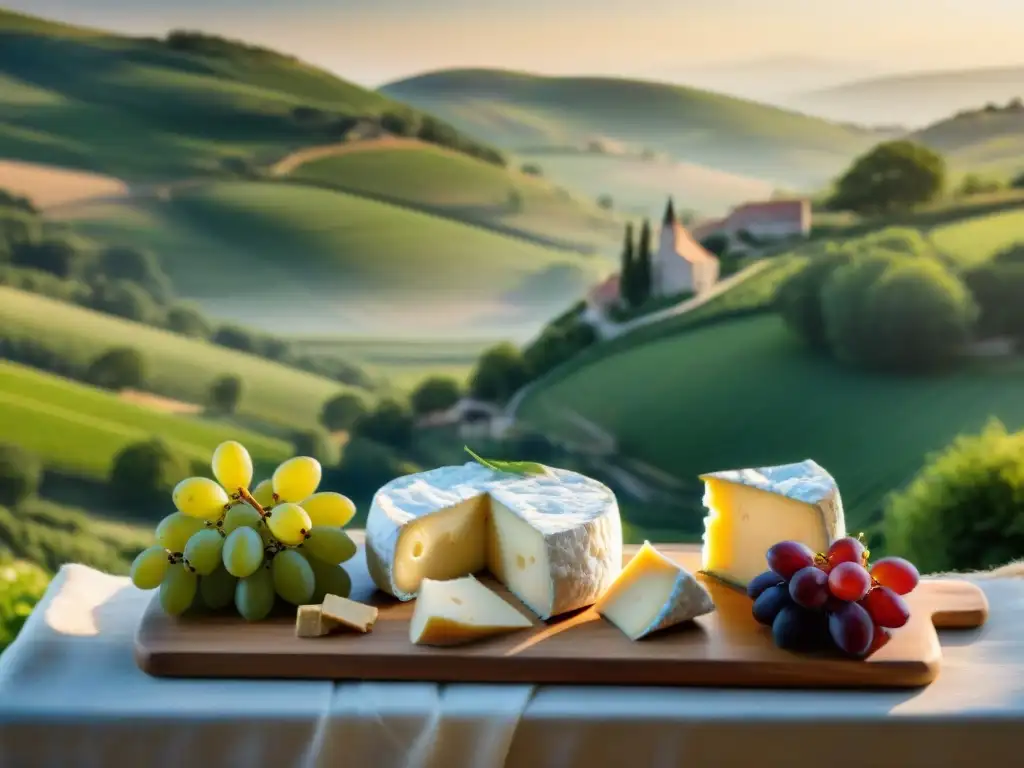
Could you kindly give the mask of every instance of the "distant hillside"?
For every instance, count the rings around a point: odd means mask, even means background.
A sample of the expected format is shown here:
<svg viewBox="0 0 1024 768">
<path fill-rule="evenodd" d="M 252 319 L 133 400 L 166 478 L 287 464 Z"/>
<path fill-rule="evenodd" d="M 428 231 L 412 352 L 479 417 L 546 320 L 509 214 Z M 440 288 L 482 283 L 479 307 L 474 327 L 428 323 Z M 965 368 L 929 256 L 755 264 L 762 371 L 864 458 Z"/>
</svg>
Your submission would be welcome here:
<svg viewBox="0 0 1024 768">
<path fill-rule="evenodd" d="M 774 107 L 696 89 L 645 81 L 596 77 L 545 77 L 526 73 L 479 69 L 434 72 L 385 85 L 380 92 L 435 113 L 460 129 L 510 150 L 585 144 L 590 140 L 603 138 L 721 170 L 792 185 L 817 185 L 841 169 L 854 155 L 872 144 L 875 137 L 867 130 L 837 124 Z"/>
<path fill-rule="evenodd" d="M 913 138 L 924 143 L 945 154 L 956 167 L 978 171 L 991 171 L 1001 175 L 1014 174 L 1024 170 L 1024 102 L 1016 101 L 1005 105 L 990 105 L 981 109 L 965 110 L 952 117 L 937 122 L 913 134 Z"/>
<path fill-rule="evenodd" d="M 54 23 L 0 10 L 0 156 L 91 170 L 133 180 L 244 170 L 247 165 L 267 163 L 299 147 L 340 140 L 362 118 L 381 119 L 401 131 L 421 132 L 428 140 L 453 146 L 473 154 L 496 159 L 497 153 L 427 116 L 300 61 L 266 49 L 192 32 L 174 32 L 165 39 L 126 37 Z"/>
<path fill-rule="evenodd" d="M 794 106 L 837 120 L 858 122 L 862 124 L 887 124 L 898 123 L 913 127 L 920 127 L 966 108 L 972 108 L 987 102 L 1004 103 L 1013 98 L 1024 96 L 1024 66 L 913 73 L 867 79 L 805 93 L 793 100 Z"/>
</svg>

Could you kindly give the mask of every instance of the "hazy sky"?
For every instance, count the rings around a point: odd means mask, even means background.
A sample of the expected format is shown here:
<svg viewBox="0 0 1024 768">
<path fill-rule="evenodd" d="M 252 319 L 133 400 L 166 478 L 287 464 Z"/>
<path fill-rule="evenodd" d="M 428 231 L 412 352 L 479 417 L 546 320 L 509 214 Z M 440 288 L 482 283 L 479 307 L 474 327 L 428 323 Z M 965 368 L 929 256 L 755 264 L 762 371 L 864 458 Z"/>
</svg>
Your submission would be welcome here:
<svg viewBox="0 0 1024 768">
<path fill-rule="evenodd" d="M 770 57 L 812 57 L 852 63 L 854 69 L 889 71 L 952 68 L 1024 63 L 1019 34 L 1024 27 L 1024 0 L 0 0 L 0 6 L 73 22 L 133 33 L 161 34 L 171 28 L 194 28 L 274 46 L 369 86 L 427 69 L 460 66 L 495 66 L 558 74 L 593 73 L 657 77 L 712 63 L 755 60 Z"/>
</svg>

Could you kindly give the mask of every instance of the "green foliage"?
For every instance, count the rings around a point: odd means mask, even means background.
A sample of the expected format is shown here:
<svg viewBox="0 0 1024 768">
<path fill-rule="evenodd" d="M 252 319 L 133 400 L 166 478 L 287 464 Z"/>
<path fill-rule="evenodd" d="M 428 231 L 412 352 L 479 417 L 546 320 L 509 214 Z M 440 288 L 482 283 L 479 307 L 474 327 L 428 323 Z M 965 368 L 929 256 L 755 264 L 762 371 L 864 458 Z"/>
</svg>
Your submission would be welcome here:
<svg viewBox="0 0 1024 768">
<path fill-rule="evenodd" d="M 959 437 L 945 450 L 932 458 L 905 490 L 892 495 L 886 511 L 884 528 L 888 550 L 913 561 L 922 572 L 992 568 L 1019 557 L 1024 550 L 1024 432 L 1009 434 L 1001 423 L 991 422 L 980 434 Z"/>
<path fill-rule="evenodd" d="M 968 197 L 980 194 L 988 194 L 996 192 L 1000 190 L 1002 186 L 997 180 L 984 178 L 978 174 L 970 173 L 964 176 L 956 190 L 955 194 L 959 197 Z"/>
<path fill-rule="evenodd" d="M 236 412 L 242 397 L 244 389 L 243 380 L 239 376 L 232 374 L 225 374 L 214 380 L 210 387 L 209 402 L 212 409 L 222 414 L 232 414 Z"/>
<path fill-rule="evenodd" d="M 637 259 L 635 247 L 635 241 L 632 223 L 626 223 L 625 238 L 621 255 L 619 290 L 620 300 L 628 307 L 636 306 L 639 299 L 639 288 L 637 280 Z"/>
<path fill-rule="evenodd" d="M 212 326 L 200 310 L 188 305 L 175 305 L 168 309 L 166 315 L 166 325 L 168 329 L 181 335 L 199 339 L 206 339 L 212 334 Z"/>
<path fill-rule="evenodd" d="M 13 265 L 40 270 L 64 278 L 71 278 L 84 272 L 86 256 L 78 250 L 75 242 L 68 238 L 49 238 L 39 242 L 25 240 L 15 243 L 11 253 L 11 261 Z"/>
<path fill-rule="evenodd" d="M 397 450 L 402 450 L 408 447 L 411 442 L 414 424 L 412 414 L 406 405 L 392 398 L 386 398 L 378 402 L 376 407 L 359 418 L 352 427 L 353 435 L 383 444 Z"/>
<path fill-rule="evenodd" d="M 529 368 L 521 352 L 511 343 L 503 343 L 486 350 L 478 362 L 470 380 L 469 389 L 472 396 L 485 401 L 496 403 L 504 403 L 521 387 L 528 383 L 530 376 Z"/>
<path fill-rule="evenodd" d="M 146 379 L 146 360 L 138 350 L 128 347 L 119 347 L 108 350 L 94 359 L 85 372 L 85 381 L 95 386 L 110 390 L 137 389 L 144 387 Z"/>
<path fill-rule="evenodd" d="M 49 582 L 49 575 L 36 564 L 22 560 L 16 560 L 0 551 L 0 653 L 12 642 L 21 629 L 36 604 L 42 598 Z"/>
<path fill-rule="evenodd" d="M 330 465 L 336 461 L 336 454 L 335 447 L 331 442 L 328 434 L 321 428 L 312 428 L 298 431 L 294 434 L 292 440 L 294 448 L 294 455 L 301 456 L 308 456 L 316 459 L 323 465 Z"/>
<path fill-rule="evenodd" d="M 343 393 L 333 397 L 324 404 L 320 417 L 320 424 L 330 431 L 349 431 L 353 426 L 368 410 L 364 399 L 352 393 Z"/>
<path fill-rule="evenodd" d="M 840 246 L 845 250 L 849 249 L 856 253 L 870 253 L 880 251 L 885 251 L 908 256 L 935 256 L 935 250 L 933 244 L 920 230 L 909 227 L 892 226 L 873 231 L 848 243 L 844 243 Z"/>
<path fill-rule="evenodd" d="M 907 140 L 897 140 L 882 143 L 858 158 L 837 182 L 830 207 L 839 210 L 847 210 L 866 215 L 873 215 L 906 210 L 932 201 L 941 194 L 946 178 L 945 160 L 931 149 Z"/>
<path fill-rule="evenodd" d="M 821 296 L 826 338 L 837 358 L 845 362 L 870 369 L 902 373 L 924 373 L 946 368 L 962 355 L 977 314 L 977 307 L 965 285 L 938 262 L 930 259 L 909 259 L 881 252 L 870 256 L 863 256 L 835 270 L 825 281 Z"/>
<path fill-rule="evenodd" d="M 337 471 L 338 486 L 352 491 L 351 495 L 369 497 L 379 488 L 394 478 L 420 471 L 418 466 L 402 459 L 392 448 L 362 437 L 357 437 L 347 444 Z"/>
<path fill-rule="evenodd" d="M 541 376 L 568 360 L 597 341 L 597 336 L 591 325 L 577 318 L 570 321 L 551 324 L 544 329 L 538 338 L 526 347 L 523 353 L 524 360 L 532 378 Z"/>
<path fill-rule="evenodd" d="M 700 244 L 704 248 L 713 255 L 721 259 L 726 254 L 729 249 L 730 243 L 729 237 L 723 233 L 714 233 L 705 238 Z"/>
<path fill-rule="evenodd" d="M 0 188 L 0 208 L 8 208 L 30 214 L 36 214 L 38 211 L 31 200 L 27 197 L 16 194 L 5 189 Z"/>
<path fill-rule="evenodd" d="M 979 265 L 963 274 L 963 279 L 979 307 L 980 315 L 977 326 L 978 335 L 984 338 L 1009 336 L 1024 340 L 1024 259 L 1018 262 L 994 260 Z"/>
<path fill-rule="evenodd" d="M 835 270 L 849 263 L 851 256 L 848 251 L 833 251 L 814 258 L 802 269 L 786 280 L 780 288 L 776 300 L 779 311 L 788 328 L 813 350 L 824 351 L 828 349 L 828 340 L 822 306 L 822 289 Z"/>
<path fill-rule="evenodd" d="M 114 499 L 124 507 L 145 510 L 139 517 L 145 517 L 150 509 L 168 494 L 178 482 L 192 473 L 192 465 L 188 458 L 175 451 L 165 442 L 157 437 L 143 442 L 128 445 L 117 454 L 112 465 L 109 484 Z"/>
<path fill-rule="evenodd" d="M 156 256 L 151 251 L 121 246 L 113 246 L 102 249 L 98 256 L 97 272 L 110 280 L 124 280 L 136 284 L 146 291 L 159 303 L 167 303 L 173 295 L 173 291 L 170 279 L 162 268 Z"/>
<path fill-rule="evenodd" d="M 0 444 L 0 505 L 11 507 L 15 507 L 36 493 L 42 479 L 42 466 L 38 458 L 16 445 Z"/>
<path fill-rule="evenodd" d="M 993 261 L 997 263 L 1024 263 L 1024 242 L 1016 242 L 997 252 L 993 257 Z"/>
<path fill-rule="evenodd" d="M 636 267 L 636 284 L 637 300 L 634 306 L 641 306 L 652 297 L 652 265 L 651 232 L 650 222 L 645 218 L 642 224 L 637 248 Z"/>
<path fill-rule="evenodd" d="M 457 381 L 449 377 L 433 376 L 424 380 L 415 388 L 410 396 L 410 400 L 414 413 L 421 415 L 447 410 L 458 402 L 462 394 L 462 388 Z"/>
<path fill-rule="evenodd" d="M 124 279 L 107 280 L 101 279 L 95 283 L 89 306 L 98 311 L 137 322 L 158 325 L 163 319 L 163 314 L 153 297 L 140 284 Z"/>
</svg>

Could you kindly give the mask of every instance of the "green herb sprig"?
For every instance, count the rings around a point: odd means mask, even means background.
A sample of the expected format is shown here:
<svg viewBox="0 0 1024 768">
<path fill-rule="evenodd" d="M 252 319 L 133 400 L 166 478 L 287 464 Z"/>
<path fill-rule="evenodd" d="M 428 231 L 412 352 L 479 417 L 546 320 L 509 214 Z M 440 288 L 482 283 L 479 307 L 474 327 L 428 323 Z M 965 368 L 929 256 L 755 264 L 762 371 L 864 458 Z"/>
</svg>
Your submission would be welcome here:
<svg viewBox="0 0 1024 768">
<path fill-rule="evenodd" d="M 543 465 L 535 462 L 521 461 L 504 461 L 483 459 L 466 446 L 464 446 L 465 451 L 478 463 L 492 470 L 523 475 L 543 475 L 548 474 L 548 469 Z"/>
</svg>

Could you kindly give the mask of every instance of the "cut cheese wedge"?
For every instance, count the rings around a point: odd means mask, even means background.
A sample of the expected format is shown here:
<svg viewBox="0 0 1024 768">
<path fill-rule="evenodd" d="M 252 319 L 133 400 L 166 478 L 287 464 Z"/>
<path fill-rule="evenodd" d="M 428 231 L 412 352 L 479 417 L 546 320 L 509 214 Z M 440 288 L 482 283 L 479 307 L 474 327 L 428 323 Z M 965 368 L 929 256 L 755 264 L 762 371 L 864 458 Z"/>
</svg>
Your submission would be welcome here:
<svg viewBox="0 0 1024 768">
<path fill-rule="evenodd" d="M 530 628 L 533 622 L 471 575 L 463 578 L 444 581 L 422 579 L 410 626 L 410 639 L 413 644 L 440 646 L 458 645 L 494 635 Z"/>
<path fill-rule="evenodd" d="M 653 547 L 646 541 L 637 553 L 624 568 L 620 575 L 595 606 L 595 610 L 634 641 L 653 633 L 709 613 L 715 609 L 709 592 L 686 570 Z"/>
<path fill-rule="evenodd" d="M 317 605 L 304 605 L 298 607 L 296 619 L 296 636 L 301 638 L 322 637 L 329 632 L 322 622 L 321 611 L 321 606 Z"/>
<path fill-rule="evenodd" d="M 702 557 L 702 570 L 732 584 L 744 587 L 755 577 L 767 569 L 766 554 L 769 548 L 780 541 L 791 540 L 802 542 L 816 552 L 825 552 L 833 541 L 846 535 L 844 513 L 838 487 L 831 475 L 814 461 L 807 460 L 797 463 L 771 467 L 714 472 L 700 477 L 705 483 L 704 503 L 707 509 Z"/>
<path fill-rule="evenodd" d="M 369 632 L 376 621 L 378 616 L 378 611 L 376 607 L 338 596 L 327 594 L 324 599 L 321 609 L 322 623 L 330 630 L 340 627 L 349 629 L 364 633 Z"/>
</svg>

